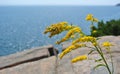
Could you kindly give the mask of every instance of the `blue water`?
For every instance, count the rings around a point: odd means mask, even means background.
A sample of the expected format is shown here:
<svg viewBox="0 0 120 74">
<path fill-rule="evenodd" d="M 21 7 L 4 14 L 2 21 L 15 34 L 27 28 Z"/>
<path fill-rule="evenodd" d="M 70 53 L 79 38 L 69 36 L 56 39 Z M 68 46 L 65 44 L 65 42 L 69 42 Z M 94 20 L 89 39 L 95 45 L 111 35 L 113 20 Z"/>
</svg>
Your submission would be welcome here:
<svg viewBox="0 0 120 74">
<path fill-rule="evenodd" d="M 51 39 L 48 38 L 48 35 L 44 35 L 43 32 L 46 26 L 50 25 L 50 24 L 62 21 L 66 21 L 70 23 L 74 23 L 75 25 L 79 25 L 86 34 L 90 34 L 89 29 L 90 22 L 86 22 L 85 19 L 86 15 L 89 13 L 91 13 L 100 20 L 102 20 L 106 21 L 112 19 L 119 19 L 120 17 L 120 7 L 110 6 L 1 6 L 0 9 L 0 56 L 4 56 L 7 55 L 21 51 L 31 48 L 32 48 L 45 45 L 54 44 L 53 42 L 59 38 L 64 34 L 59 35 L 61 36 L 56 36 Z"/>
</svg>

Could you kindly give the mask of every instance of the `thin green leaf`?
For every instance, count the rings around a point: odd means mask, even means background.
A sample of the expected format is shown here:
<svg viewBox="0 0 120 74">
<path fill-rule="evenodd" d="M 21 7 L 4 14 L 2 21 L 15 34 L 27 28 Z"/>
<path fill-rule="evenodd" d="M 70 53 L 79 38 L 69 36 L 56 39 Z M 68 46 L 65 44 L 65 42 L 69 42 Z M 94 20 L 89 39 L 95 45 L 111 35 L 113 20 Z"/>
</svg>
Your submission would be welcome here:
<svg viewBox="0 0 120 74">
<path fill-rule="evenodd" d="M 95 50 L 91 50 L 88 54 L 88 55 L 92 54 L 93 51 L 95 51 Z"/>
<path fill-rule="evenodd" d="M 85 46 L 87 47 L 92 49 L 93 50 L 97 50 L 93 47 Z"/>
<path fill-rule="evenodd" d="M 99 62 L 103 60 L 102 59 L 99 59 L 95 60 L 95 62 Z"/>
<path fill-rule="evenodd" d="M 102 66 L 106 67 L 107 66 L 103 64 L 99 64 L 95 66 L 94 69 L 94 70 L 101 66 Z"/>
</svg>

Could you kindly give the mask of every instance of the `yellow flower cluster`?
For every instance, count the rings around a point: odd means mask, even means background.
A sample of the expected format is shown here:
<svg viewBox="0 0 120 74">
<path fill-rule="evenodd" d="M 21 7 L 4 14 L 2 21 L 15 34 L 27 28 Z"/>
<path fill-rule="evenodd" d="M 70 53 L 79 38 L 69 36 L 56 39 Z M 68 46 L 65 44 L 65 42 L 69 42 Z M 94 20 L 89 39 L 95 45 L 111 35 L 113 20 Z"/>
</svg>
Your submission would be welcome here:
<svg viewBox="0 0 120 74">
<path fill-rule="evenodd" d="M 74 27 L 75 26 L 68 25 L 68 23 L 66 22 L 58 22 L 60 23 L 53 24 L 46 28 L 45 32 L 44 30 L 44 34 L 45 34 L 49 32 L 50 33 L 49 37 L 51 37 L 64 31 L 64 30 L 68 30 Z"/>
<path fill-rule="evenodd" d="M 96 18 L 94 18 L 92 14 L 88 14 L 86 17 L 86 19 L 87 21 L 98 22 L 98 19 Z"/>
<path fill-rule="evenodd" d="M 59 41 L 56 42 L 56 44 L 59 44 L 71 38 L 73 38 L 76 33 L 82 33 L 81 29 L 79 27 L 75 27 L 71 29 L 70 29 L 64 38 L 63 38 Z"/>
<path fill-rule="evenodd" d="M 83 36 L 85 37 L 81 37 L 73 41 L 72 44 L 75 44 L 81 42 L 89 42 L 96 43 L 96 38 L 91 36 Z"/>
<path fill-rule="evenodd" d="M 87 36 L 82 32 L 81 28 L 77 26 L 73 26 L 69 24 L 66 22 L 61 22 L 54 24 L 53 24 L 46 28 L 47 29 L 43 32 L 46 34 L 46 33 L 50 33 L 49 37 L 51 37 L 55 35 L 59 34 L 65 31 L 68 31 L 66 35 L 60 40 L 55 43 L 58 44 L 59 44 L 63 42 L 71 39 L 72 41 L 72 45 L 71 45 L 64 50 L 64 51 L 60 53 L 59 58 L 62 59 L 65 55 L 73 50 L 84 47 L 91 48 L 95 50 L 99 54 L 101 58 L 103 63 L 104 63 L 108 70 L 110 74 L 114 72 L 112 71 L 110 71 L 108 64 L 105 57 L 104 58 L 104 54 L 101 48 L 98 43 L 96 38 L 92 36 L 92 34 L 96 34 L 97 32 L 95 29 L 94 22 L 98 22 L 98 19 L 93 17 L 93 15 L 92 14 L 88 14 L 86 18 L 86 20 L 91 22 L 91 30 L 93 30 L 91 36 Z M 79 61 L 82 61 L 88 59 L 87 55 L 82 55 L 80 56 L 79 56 L 71 60 L 71 63 L 75 63 Z M 106 48 L 107 51 L 108 49 L 110 53 L 110 47 L 111 46 L 113 45 L 109 42 L 104 42 L 103 41 L 102 46 Z M 111 57 L 112 67 L 114 71 L 112 57 L 111 52 L 110 54 Z M 91 45 L 87 46 L 88 44 L 86 43 L 91 43 L 92 45 L 94 47 L 91 47 Z M 88 54 L 88 55 L 92 53 L 93 51 L 92 49 Z M 98 65 L 100 65 L 99 63 Z"/>
<path fill-rule="evenodd" d="M 95 30 L 93 30 L 92 33 L 97 33 L 97 31 Z"/>
<path fill-rule="evenodd" d="M 110 46 L 114 46 L 109 42 L 104 42 L 103 41 L 102 46 L 106 48 L 106 50 L 110 51 Z"/>
<path fill-rule="evenodd" d="M 65 55 L 73 50 L 78 48 L 83 47 L 86 45 L 84 44 L 75 44 L 73 45 L 72 45 L 67 48 L 59 55 L 60 59 L 62 59 L 64 55 Z"/>
<path fill-rule="evenodd" d="M 109 42 L 103 42 L 102 45 L 104 47 L 109 47 L 113 45 Z"/>
<path fill-rule="evenodd" d="M 88 21 L 93 20 L 93 15 L 92 14 L 88 14 L 86 17 L 87 22 Z"/>
<path fill-rule="evenodd" d="M 97 18 L 93 18 L 93 22 L 98 22 L 98 19 Z"/>
<path fill-rule="evenodd" d="M 86 60 L 87 59 L 87 55 L 81 55 L 83 56 L 79 56 L 71 60 L 72 63 L 76 63 L 78 61 Z"/>
</svg>

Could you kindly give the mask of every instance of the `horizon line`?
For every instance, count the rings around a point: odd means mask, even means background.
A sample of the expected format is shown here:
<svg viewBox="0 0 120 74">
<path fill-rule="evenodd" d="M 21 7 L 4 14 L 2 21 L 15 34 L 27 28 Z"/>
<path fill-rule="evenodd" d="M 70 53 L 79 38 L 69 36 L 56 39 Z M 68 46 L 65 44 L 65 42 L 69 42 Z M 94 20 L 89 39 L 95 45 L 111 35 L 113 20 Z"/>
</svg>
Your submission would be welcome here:
<svg viewBox="0 0 120 74">
<path fill-rule="evenodd" d="M 115 5 L 0 5 L 1 6 L 117 6 Z"/>
</svg>

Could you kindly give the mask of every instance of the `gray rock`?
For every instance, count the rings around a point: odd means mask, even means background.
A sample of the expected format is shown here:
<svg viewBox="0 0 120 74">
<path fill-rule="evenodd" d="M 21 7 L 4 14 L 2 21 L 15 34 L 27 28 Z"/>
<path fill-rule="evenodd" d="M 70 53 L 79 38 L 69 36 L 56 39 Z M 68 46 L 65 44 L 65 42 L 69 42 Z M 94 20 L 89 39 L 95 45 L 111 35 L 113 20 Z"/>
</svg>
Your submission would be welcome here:
<svg viewBox="0 0 120 74">
<path fill-rule="evenodd" d="M 69 53 L 63 57 L 63 59 L 56 58 L 56 56 L 48 57 L 49 58 L 40 59 L 33 61 L 25 62 L 21 64 L 16 65 L 11 67 L 2 69 L 0 70 L 0 74 L 107 74 L 107 72 L 105 68 L 101 67 L 99 68 L 95 71 L 93 71 L 93 68 L 97 63 L 92 59 L 96 58 L 96 59 L 100 57 L 97 55 L 99 54 L 95 53 L 89 56 L 89 58 L 92 58 L 87 60 L 76 62 L 78 63 L 73 63 L 73 64 L 70 62 L 72 58 L 73 58 L 80 55 L 86 54 L 91 50 L 88 48 L 80 48 L 78 49 L 77 49 Z M 42 49 L 41 51 L 36 49 L 33 49 L 29 51 L 26 51 L 15 54 L 9 56 L 1 57 L 0 60 L 0 67 L 7 66 L 5 65 L 10 65 L 11 63 L 13 64 L 22 60 L 26 60 L 37 57 L 39 54 L 39 57 L 42 53 L 42 55 L 46 55 L 48 51 L 44 51 L 47 49 L 45 48 L 41 48 L 45 50 L 43 51 Z M 114 62 L 115 74 L 120 74 L 120 56 L 119 58 L 120 54 L 120 36 L 102 36 L 104 37 L 99 37 L 102 39 L 97 42 L 102 43 L 104 41 L 109 41 L 115 44 L 112 48 L 112 53 Z M 110 61 L 109 56 L 107 53 L 105 54 L 107 61 Z M 65 49 L 68 45 L 69 47 L 68 42 L 67 44 L 63 44 L 63 48 Z"/>
<path fill-rule="evenodd" d="M 7 56 L 0 57 L 0 69 L 8 68 L 14 66 L 24 63 L 31 62 L 31 61 L 35 61 L 45 58 L 47 58 L 56 54 L 58 54 L 53 52 L 56 51 L 52 45 L 48 45 L 48 46 L 39 47 L 28 50 L 14 54 Z"/>
</svg>

